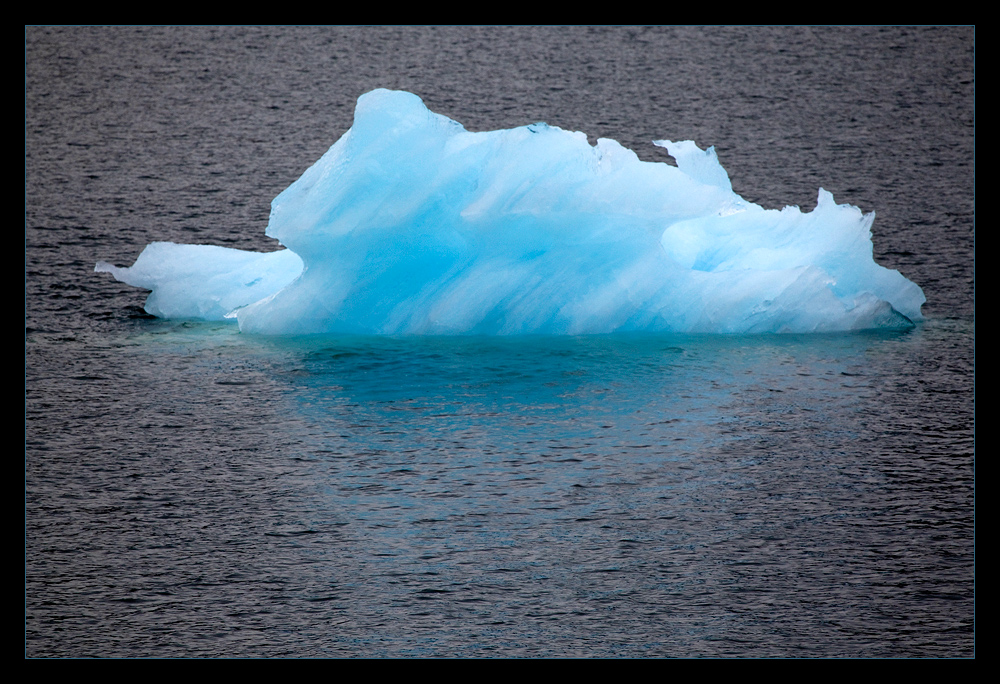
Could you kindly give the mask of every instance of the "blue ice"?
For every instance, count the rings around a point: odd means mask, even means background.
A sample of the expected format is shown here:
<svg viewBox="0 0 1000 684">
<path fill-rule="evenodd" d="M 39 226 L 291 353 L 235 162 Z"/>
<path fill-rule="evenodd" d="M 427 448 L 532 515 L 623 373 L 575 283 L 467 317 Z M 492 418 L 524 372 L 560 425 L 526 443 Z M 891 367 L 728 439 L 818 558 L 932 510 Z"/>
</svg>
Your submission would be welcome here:
<svg viewBox="0 0 1000 684">
<path fill-rule="evenodd" d="M 151 290 L 145 310 L 161 318 L 236 319 L 242 331 L 269 334 L 338 332 L 376 334 L 576 334 L 642 331 L 725 333 L 804 332 L 908 327 L 921 318 L 922 290 L 903 276 L 874 263 L 870 229 L 875 215 L 837 202 L 821 188 L 815 210 L 805 213 L 794 207 L 768 211 L 737 196 L 713 149 L 701 150 L 692 142 L 655 141 L 673 156 L 678 166 L 640 161 L 634 152 L 607 138 L 590 145 L 585 135 L 540 123 L 507 130 L 473 133 L 449 118 L 429 111 L 415 94 L 380 89 L 359 97 L 353 125 L 309 170 L 273 200 L 267 233 L 287 249 L 268 254 L 208 246 L 150 243 L 130 269 L 101 263 L 96 267 L 129 284 Z"/>
</svg>

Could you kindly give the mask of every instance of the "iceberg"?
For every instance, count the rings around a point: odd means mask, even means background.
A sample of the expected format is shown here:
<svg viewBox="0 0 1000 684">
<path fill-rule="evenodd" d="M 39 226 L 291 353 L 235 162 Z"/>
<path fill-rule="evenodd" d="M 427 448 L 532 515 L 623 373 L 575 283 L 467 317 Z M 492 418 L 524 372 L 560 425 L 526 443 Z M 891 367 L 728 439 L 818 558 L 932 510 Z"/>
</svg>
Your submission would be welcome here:
<svg viewBox="0 0 1000 684">
<path fill-rule="evenodd" d="M 614 140 L 600 139 L 592 146 L 584 134 L 538 123 L 507 130 L 468 132 L 460 123 L 430 111 L 415 94 L 377 89 L 358 98 L 353 125 L 312 167 L 273 200 L 266 234 L 282 243 L 283 251 L 258 253 L 205 245 L 149 244 L 130 269 L 99 263 L 96 267 L 131 285 L 152 290 L 145 305 L 148 313 L 167 318 L 235 319 L 243 332 L 266 334 L 347 333 L 381 334 L 580 334 L 643 331 L 714 333 L 817 332 L 910 327 L 920 319 L 924 295 L 916 284 L 874 262 L 870 229 L 875 215 L 837 202 L 822 188 L 814 211 L 764 209 L 737 196 L 712 147 L 703 151 L 693 142 L 656 141 L 678 164 L 644 162 Z"/>
</svg>

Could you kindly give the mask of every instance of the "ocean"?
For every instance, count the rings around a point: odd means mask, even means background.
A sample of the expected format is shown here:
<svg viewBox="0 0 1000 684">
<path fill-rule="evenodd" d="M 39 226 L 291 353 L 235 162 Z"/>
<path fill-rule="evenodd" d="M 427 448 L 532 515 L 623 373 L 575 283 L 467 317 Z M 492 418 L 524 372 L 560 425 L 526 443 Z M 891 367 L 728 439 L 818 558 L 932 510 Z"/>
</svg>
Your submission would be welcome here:
<svg viewBox="0 0 1000 684">
<path fill-rule="evenodd" d="M 975 656 L 974 27 L 37 27 L 25 28 L 25 653 L 34 657 L 971 657 Z M 631 335 L 487 337 L 253 336 L 229 324 L 155 320 L 141 309 L 146 294 L 93 271 L 98 260 L 129 266 L 148 242 L 165 240 L 269 251 L 280 246 L 264 235 L 270 202 L 350 127 L 356 97 L 378 87 L 406 89 L 473 131 L 543 122 L 619 141 L 649 161 L 670 161 L 650 140 L 666 138 L 714 145 L 737 193 L 768 208 L 815 206 L 818 187 L 875 215 L 874 258 L 923 287 L 925 320 L 909 331 L 821 335 Z"/>
</svg>

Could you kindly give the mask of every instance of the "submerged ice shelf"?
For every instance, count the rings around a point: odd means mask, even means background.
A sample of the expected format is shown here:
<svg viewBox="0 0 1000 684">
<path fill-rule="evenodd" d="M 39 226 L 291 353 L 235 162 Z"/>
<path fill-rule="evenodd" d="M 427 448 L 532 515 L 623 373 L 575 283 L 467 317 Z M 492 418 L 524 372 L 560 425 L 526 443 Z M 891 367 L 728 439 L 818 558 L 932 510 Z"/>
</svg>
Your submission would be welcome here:
<svg viewBox="0 0 1000 684">
<path fill-rule="evenodd" d="M 805 332 L 908 327 L 921 318 L 922 290 L 901 275 L 874 263 L 870 230 L 875 214 L 837 203 L 821 188 L 817 208 L 805 214 L 796 207 L 768 211 L 736 195 L 712 148 L 704 152 L 692 142 L 655 141 L 673 156 L 678 166 L 640 161 L 633 152 L 606 138 L 591 147 L 585 136 L 540 123 L 507 130 L 472 133 L 453 120 L 429 111 L 417 95 L 380 89 L 359 97 L 353 126 L 300 178 L 273 200 L 267 233 L 288 249 L 269 254 L 209 246 L 151 243 L 130 269 L 99 263 L 96 267 L 131 285 L 152 290 L 145 309 L 160 318 L 236 319 L 242 331 L 273 334 L 336 332 L 391 334 L 577 334 L 628 331 L 710 332 Z"/>
</svg>

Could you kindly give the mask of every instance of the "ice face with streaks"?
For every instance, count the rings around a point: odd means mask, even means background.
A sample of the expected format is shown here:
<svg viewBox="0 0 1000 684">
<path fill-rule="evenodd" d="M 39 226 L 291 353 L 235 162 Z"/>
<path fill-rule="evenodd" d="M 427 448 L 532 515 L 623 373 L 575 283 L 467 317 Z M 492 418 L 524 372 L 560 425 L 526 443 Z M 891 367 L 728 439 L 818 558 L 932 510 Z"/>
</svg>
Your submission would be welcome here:
<svg viewBox="0 0 1000 684">
<path fill-rule="evenodd" d="M 908 327 L 921 318 L 922 290 L 903 276 L 874 263 L 870 230 L 875 216 L 836 202 L 820 188 L 817 208 L 804 214 L 796 207 L 768 211 L 736 195 L 712 148 L 702 152 L 693 142 L 654 141 L 672 154 L 678 166 L 640 161 L 633 152 L 606 138 L 591 146 L 584 135 L 539 123 L 512 129 L 472 133 L 450 118 L 430 112 L 415 94 L 380 89 L 359 97 L 353 126 L 300 178 L 273 200 L 267 233 L 288 249 L 267 254 L 204 246 L 151 243 L 131 268 L 97 265 L 127 283 L 152 290 L 145 309 L 162 318 L 236 319 L 242 331 L 267 334 L 340 333 L 389 334 L 577 334 L 643 331 L 726 333 L 805 332 Z"/>
</svg>

